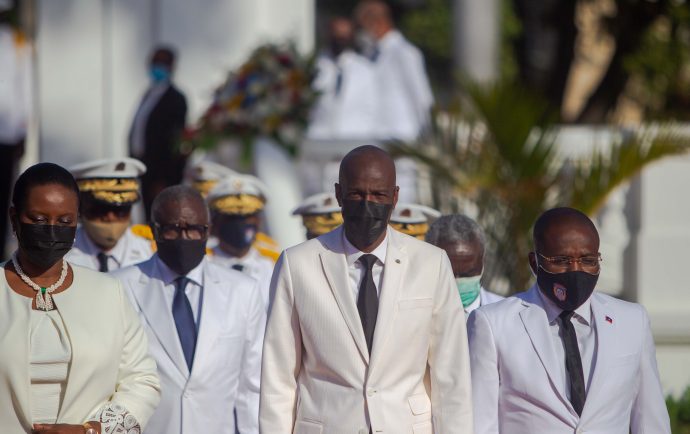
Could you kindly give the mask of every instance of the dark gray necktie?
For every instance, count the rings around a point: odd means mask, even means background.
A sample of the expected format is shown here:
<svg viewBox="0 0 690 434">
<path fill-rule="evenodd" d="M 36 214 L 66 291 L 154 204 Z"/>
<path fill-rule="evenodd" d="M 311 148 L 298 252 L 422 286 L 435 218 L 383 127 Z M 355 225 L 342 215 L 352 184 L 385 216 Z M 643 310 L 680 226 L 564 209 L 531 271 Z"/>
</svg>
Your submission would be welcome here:
<svg viewBox="0 0 690 434">
<path fill-rule="evenodd" d="M 97 255 L 97 259 L 99 264 L 99 272 L 107 272 L 109 271 L 108 266 L 108 258 L 110 257 L 103 252 L 99 252 Z"/>
<path fill-rule="evenodd" d="M 191 374 L 197 338 L 197 333 L 196 326 L 191 305 L 184 289 L 191 280 L 184 276 L 179 276 L 175 281 L 175 291 L 172 308 L 173 317 L 186 362 Z"/>
<path fill-rule="evenodd" d="M 585 401 L 586 396 L 583 370 L 582 363 L 577 340 L 577 336 L 573 325 L 571 319 L 574 313 L 573 311 L 563 311 L 559 316 L 566 358 L 566 369 L 570 385 L 570 400 L 577 414 L 581 416 Z"/>
<path fill-rule="evenodd" d="M 364 254 L 357 259 L 364 266 L 364 274 L 360 284 L 357 305 L 364 332 L 367 345 L 370 355 L 372 350 L 374 334 L 378 312 L 379 300 L 376 287 L 373 278 L 373 266 L 377 260 L 376 256 L 371 254 Z"/>
</svg>

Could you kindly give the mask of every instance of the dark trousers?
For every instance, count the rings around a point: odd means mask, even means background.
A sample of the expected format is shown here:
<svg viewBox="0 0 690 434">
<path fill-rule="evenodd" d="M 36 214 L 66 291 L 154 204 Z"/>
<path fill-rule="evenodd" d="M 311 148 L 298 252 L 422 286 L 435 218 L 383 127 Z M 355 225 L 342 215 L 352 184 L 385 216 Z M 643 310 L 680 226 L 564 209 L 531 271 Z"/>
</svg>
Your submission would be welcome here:
<svg viewBox="0 0 690 434">
<path fill-rule="evenodd" d="M 14 144 L 0 143 L 0 260 L 8 259 L 5 253 L 6 243 L 6 235 L 8 230 L 9 222 L 8 209 L 10 204 L 11 196 L 15 174 L 17 161 L 20 154 L 18 150 L 19 146 Z"/>
</svg>

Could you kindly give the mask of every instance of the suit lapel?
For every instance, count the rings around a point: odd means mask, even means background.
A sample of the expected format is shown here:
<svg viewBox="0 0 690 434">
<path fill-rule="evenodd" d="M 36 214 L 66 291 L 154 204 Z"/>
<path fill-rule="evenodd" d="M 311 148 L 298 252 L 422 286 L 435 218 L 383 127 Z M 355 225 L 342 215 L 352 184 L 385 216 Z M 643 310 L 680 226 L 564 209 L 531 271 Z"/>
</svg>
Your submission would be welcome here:
<svg viewBox="0 0 690 434">
<path fill-rule="evenodd" d="M 401 281 L 407 269 L 408 264 L 407 257 L 402 241 L 395 231 L 389 230 L 388 244 L 380 293 L 379 298 L 379 307 L 374 335 L 372 352 L 370 365 L 374 367 L 376 363 L 385 353 L 385 343 L 391 331 L 397 311 L 397 304 Z"/>
<path fill-rule="evenodd" d="M 213 346 L 224 322 L 224 316 L 227 315 L 227 303 L 229 295 L 228 293 L 233 288 L 227 287 L 220 288 L 221 282 L 218 277 L 208 265 L 204 262 L 203 271 L 203 296 L 197 342 L 192 370 L 192 374 L 204 369 L 207 359 L 206 355 L 213 353 Z"/>
<path fill-rule="evenodd" d="M 606 393 L 605 386 L 610 372 L 607 355 L 618 348 L 616 336 L 617 336 L 616 322 L 614 321 L 615 315 L 608 304 L 595 293 L 591 300 L 591 305 L 593 321 L 597 336 L 597 344 L 596 359 L 593 366 L 594 370 L 582 414 L 583 418 L 590 412 L 589 408 L 594 408 L 601 403 L 597 401 L 597 397 L 600 392 Z M 607 394 L 606 399 L 611 399 Z"/>
<path fill-rule="evenodd" d="M 338 306 L 357 347 L 366 363 L 369 363 L 369 355 L 364 333 L 354 297 L 349 284 L 349 278 L 347 272 L 347 264 L 344 253 L 342 253 L 342 226 L 324 236 L 324 242 L 327 249 L 320 252 L 320 258 L 325 276 L 328 282 Z"/>
<path fill-rule="evenodd" d="M 548 319 L 544 310 L 536 304 L 535 298 L 540 296 L 537 294 L 538 289 L 535 284 L 524 297 L 523 301 L 524 309 L 520 312 L 520 316 L 526 331 L 539 358 L 548 376 L 553 388 L 557 393 L 559 398 L 573 415 L 577 416 L 562 387 L 564 380 L 560 375 L 560 366 L 566 361 L 559 361 L 556 356 L 555 348 L 553 346 L 553 339 L 548 327 Z"/>
<path fill-rule="evenodd" d="M 153 276 L 156 272 L 154 258 L 138 266 L 141 272 L 138 284 L 132 288 L 134 296 L 150 327 L 153 331 L 163 348 L 185 379 L 190 375 L 188 369 L 177 334 L 171 309 L 164 295 L 164 286 L 161 280 Z"/>
</svg>

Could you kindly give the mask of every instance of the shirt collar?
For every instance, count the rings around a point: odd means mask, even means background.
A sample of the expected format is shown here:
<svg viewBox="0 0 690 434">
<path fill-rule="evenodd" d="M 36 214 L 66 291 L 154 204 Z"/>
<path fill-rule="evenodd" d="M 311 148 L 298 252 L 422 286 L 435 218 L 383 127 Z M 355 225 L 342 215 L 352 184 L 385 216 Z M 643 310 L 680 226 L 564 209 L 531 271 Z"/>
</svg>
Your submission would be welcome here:
<svg viewBox="0 0 690 434">
<path fill-rule="evenodd" d="M 345 235 L 344 229 L 342 232 L 342 240 L 348 266 L 353 266 L 364 253 L 351 244 Z M 390 228 L 386 227 L 386 234 L 383 241 L 370 253 L 377 257 L 378 261 L 382 264 L 385 264 L 385 260 L 387 252 L 387 247 Z"/>
<path fill-rule="evenodd" d="M 158 272 L 158 275 L 164 283 L 166 285 L 171 285 L 180 276 L 168 267 L 160 258 L 156 253 L 154 258 Z M 203 266 L 205 259 L 202 259 L 199 265 L 186 274 L 187 278 L 199 286 L 203 286 Z"/>
<path fill-rule="evenodd" d="M 116 261 L 120 265 L 122 264 L 126 251 L 126 232 L 122 234 L 122 235 L 113 248 L 109 250 L 103 250 L 93 242 L 86 231 L 83 226 L 80 229 L 86 244 L 86 250 L 90 255 L 95 256 L 99 253 L 102 252 Z"/>
<path fill-rule="evenodd" d="M 388 46 L 392 45 L 403 38 L 402 34 L 396 29 L 390 29 L 378 42 L 378 46 L 384 48 Z"/>
<path fill-rule="evenodd" d="M 535 285 L 538 293 L 541 304 L 546 313 L 549 324 L 551 324 L 556 320 L 563 310 L 560 308 L 553 302 L 544 295 L 537 285 Z M 591 295 L 585 302 L 574 311 L 574 316 L 588 325 L 591 325 Z"/>
</svg>

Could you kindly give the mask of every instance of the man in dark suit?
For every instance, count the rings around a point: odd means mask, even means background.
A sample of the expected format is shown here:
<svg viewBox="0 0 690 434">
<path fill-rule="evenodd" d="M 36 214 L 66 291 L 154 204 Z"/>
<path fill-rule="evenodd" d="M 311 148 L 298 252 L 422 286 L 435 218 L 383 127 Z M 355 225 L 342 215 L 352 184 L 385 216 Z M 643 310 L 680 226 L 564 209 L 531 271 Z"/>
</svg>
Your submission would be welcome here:
<svg viewBox="0 0 690 434">
<path fill-rule="evenodd" d="M 186 156 L 179 148 L 181 134 L 185 126 L 187 107 L 185 96 L 173 85 L 172 81 L 175 59 L 175 55 L 172 49 L 165 47 L 158 47 L 154 51 L 149 64 L 149 72 L 151 83 L 138 108 L 131 127 L 129 137 L 129 151 L 131 156 L 144 162 L 148 169 L 142 180 L 142 193 L 147 216 L 150 215 L 151 204 L 155 196 L 164 188 L 181 182 Z"/>
</svg>

